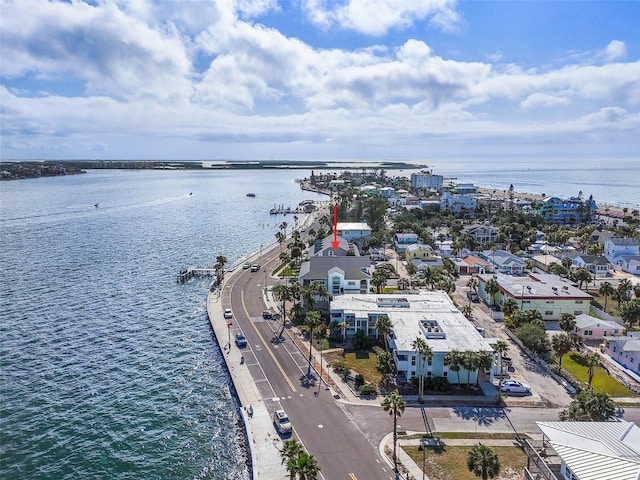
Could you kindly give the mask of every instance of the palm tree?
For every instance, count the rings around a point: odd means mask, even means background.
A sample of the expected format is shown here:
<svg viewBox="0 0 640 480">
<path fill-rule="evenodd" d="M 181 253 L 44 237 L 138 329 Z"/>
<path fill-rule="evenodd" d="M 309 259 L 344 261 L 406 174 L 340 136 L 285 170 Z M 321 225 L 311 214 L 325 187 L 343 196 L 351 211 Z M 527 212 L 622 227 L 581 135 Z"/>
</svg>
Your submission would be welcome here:
<svg viewBox="0 0 640 480">
<path fill-rule="evenodd" d="M 323 325 L 322 317 L 319 311 L 309 311 L 305 317 L 305 324 L 308 330 L 310 339 L 309 342 L 308 368 L 307 375 L 308 376 L 310 375 L 312 360 L 312 354 L 313 336 L 315 331 Z"/>
<path fill-rule="evenodd" d="M 470 375 L 471 371 L 476 369 L 477 362 L 476 357 L 476 353 L 472 351 L 466 351 L 461 354 L 462 360 L 462 366 L 467 372 L 467 390 L 471 389 L 470 388 Z"/>
<path fill-rule="evenodd" d="M 614 294 L 615 293 L 615 289 L 611 283 L 607 282 L 603 282 L 600 286 L 598 292 L 605 298 L 604 309 L 606 312 L 608 298 Z"/>
<path fill-rule="evenodd" d="M 597 392 L 590 388 L 581 391 L 570 404 L 567 409 L 562 411 L 559 415 L 560 421 L 607 421 L 615 414 L 615 404 L 609 396 L 605 393 Z"/>
<path fill-rule="evenodd" d="M 411 344 L 412 347 L 416 352 L 418 356 L 418 363 L 419 385 L 419 393 L 418 402 L 422 404 L 422 398 L 424 387 L 424 368 L 425 360 L 432 357 L 433 353 L 432 349 L 429 346 L 423 338 L 417 337 Z"/>
<path fill-rule="evenodd" d="M 518 303 L 514 298 L 510 297 L 506 297 L 501 303 L 501 309 L 504 313 L 506 315 L 510 317 L 515 311 L 519 309 Z"/>
<path fill-rule="evenodd" d="M 279 451 L 281 458 L 281 464 L 289 463 L 289 460 L 296 458 L 302 451 L 302 445 L 295 439 L 289 439 L 284 442 L 283 447 Z"/>
<path fill-rule="evenodd" d="M 382 336 L 384 340 L 385 350 L 388 350 L 388 343 L 387 338 L 393 331 L 393 325 L 390 319 L 387 315 L 385 315 L 378 318 L 376 322 L 376 328 L 378 335 Z"/>
<path fill-rule="evenodd" d="M 448 366 L 448 370 L 457 373 L 457 380 L 458 386 L 460 383 L 459 372 L 462 366 L 462 355 L 460 351 L 454 349 L 448 352 L 445 356 L 445 362 Z"/>
<path fill-rule="evenodd" d="M 500 463 L 497 454 L 485 445 L 480 444 L 475 446 L 469 451 L 467 459 L 468 470 L 484 480 L 492 479 L 498 476 L 500 469 Z"/>
<path fill-rule="evenodd" d="M 479 385 L 479 381 L 480 371 L 483 371 L 489 369 L 493 366 L 493 359 L 492 355 L 488 352 L 477 352 L 475 358 L 475 363 L 478 370 L 476 377 L 476 385 Z"/>
<path fill-rule="evenodd" d="M 422 272 L 421 276 L 427 285 L 429 285 L 432 290 L 435 289 L 435 285 L 439 282 L 442 276 L 441 272 L 432 267 L 428 266 Z"/>
<path fill-rule="evenodd" d="M 473 277 L 469 279 L 466 285 L 469 289 L 473 290 L 474 293 L 477 293 L 478 284 L 478 280 L 475 278 Z"/>
<path fill-rule="evenodd" d="M 495 304 L 495 298 L 494 296 L 500 291 L 500 287 L 498 282 L 496 278 L 491 278 L 486 282 L 485 287 L 485 292 L 490 295 L 491 299 L 491 304 Z"/>
<path fill-rule="evenodd" d="M 571 313 L 565 312 L 560 315 L 559 326 L 563 331 L 569 334 L 575 329 L 576 325 L 576 317 Z"/>
<path fill-rule="evenodd" d="M 387 395 L 381 404 L 385 412 L 389 412 L 393 419 L 393 457 L 394 471 L 396 480 L 399 476 L 396 450 L 397 452 L 397 422 L 404 411 L 405 407 L 405 402 L 397 390 Z"/>
<path fill-rule="evenodd" d="M 588 386 L 590 387 L 592 382 L 595 371 L 595 367 L 599 365 L 600 361 L 599 360 L 599 356 L 597 353 L 593 353 L 586 356 L 586 365 L 588 369 Z"/>
<path fill-rule="evenodd" d="M 398 289 L 402 290 L 406 290 L 408 288 L 409 284 L 409 280 L 406 278 L 399 278 L 397 282 Z"/>
<path fill-rule="evenodd" d="M 299 480 L 316 480 L 321 470 L 315 458 L 311 455 L 305 452 L 301 452 L 297 458 L 293 459 L 288 462 L 288 469 L 290 464 L 293 468 L 289 470 L 291 473 L 292 469 L 296 473 Z"/>
<path fill-rule="evenodd" d="M 272 294 L 276 300 L 282 302 L 282 321 L 281 328 L 280 332 L 278 336 L 280 337 L 284 330 L 286 322 L 286 302 L 293 300 L 292 292 L 288 285 L 281 284 L 277 284 L 272 289 Z"/>
<path fill-rule="evenodd" d="M 559 360 L 559 365 L 561 369 L 561 366 L 563 357 L 566 353 L 570 352 L 573 345 L 573 341 L 571 339 L 567 334 L 563 333 L 558 335 L 553 336 L 552 341 L 552 347 L 555 353 Z"/>
<path fill-rule="evenodd" d="M 223 276 L 224 268 L 227 262 L 227 258 L 224 256 L 220 255 L 216 257 L 216 263 L 214 267 L 216 271 L 216 274 L 218 278 L 219 279 L 223 278 Z"/>
<path fill-rule="evenodd" d="M 381 293 L 383 288 L 387 283 L 388 276 L 386 271 L 380 269 L 374 270 L 373 277 L 371 282 L 376 289 L 376 293 Z"/>
<path fill-rule="evenodd" d="M 460 310 L 463 315 L 468 318 L 471 318 L 472 314 L 472 309 L 471 305 L 463 305 Z"/>
<path fill-rule="evenodd" d="M 592 279 L 592 275 L 586 268 L 580 267 L 575 269 L 571 273 L 570 278 L 574 281 L 578 282 L 579 289 L 582 289 L 582 285 L 585 283 L 588 284 Z"/>
<path fill-rule="evenodd" d="M 497 340 L 493 346 L 494 350 L 494 351 L 498 352 L 499 356 L 500 366 L 500 379 L 502 382 L 503 376 L 503 362 L 502 360 L 504 355 L 507 351 L 509 347 L 509 345 L 503 340 Z"/>
</svg>

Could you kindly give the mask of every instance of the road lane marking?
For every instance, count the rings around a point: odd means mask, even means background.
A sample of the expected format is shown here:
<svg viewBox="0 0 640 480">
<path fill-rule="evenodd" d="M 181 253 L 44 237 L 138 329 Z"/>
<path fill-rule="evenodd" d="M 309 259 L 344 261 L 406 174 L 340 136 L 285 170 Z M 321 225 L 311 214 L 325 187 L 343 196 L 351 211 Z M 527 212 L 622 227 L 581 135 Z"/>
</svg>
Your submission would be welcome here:
<svg viewBox="0 0 640 480">
<path fill-rule="evenodd" d="M 349 476 L 351 480 L 357 480 L 357 478 L 355 474 L 353 473 L 349 473 Z"/>
<path fill-rule="evenodd" d="M 266 347 L 266 350 L 272 358 L 275 364 L 282 374 L 284 379 L 289 385 L 293 392 L 297 391 L 293 384 L 288 377 L 280 363 L 279 363 L 272 350 Z M 261 340 L 265 346 L 268 346 L 263 336 L 258 330 L 256 326 L 253 322 L 250 322 L 254 330 Z M 245 301 L 244 290 L 241 293 L 241 302 L 246 315 L 249 316 Z"/>
</svg>

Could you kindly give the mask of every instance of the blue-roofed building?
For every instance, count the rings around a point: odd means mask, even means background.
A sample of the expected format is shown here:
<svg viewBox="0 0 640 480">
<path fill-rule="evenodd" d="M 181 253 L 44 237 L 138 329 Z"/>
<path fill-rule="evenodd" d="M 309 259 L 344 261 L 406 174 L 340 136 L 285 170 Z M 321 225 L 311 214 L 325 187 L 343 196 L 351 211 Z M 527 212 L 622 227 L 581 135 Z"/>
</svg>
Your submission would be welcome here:
<svg viewBox="0 0 640 480">
<path fill-rule="evenodd" d="M 585 202 L 580 196 L 567 199 L 561 199 L 558 197 L 549 197 L 545 198 L 541 206 L 537 209 L 536 213 L 542 216 L 548 222 L 560 224 L 576 224 L 582 222 L 589 222 L 598 208 L 592 197 L 589 197 Z"/>
</svg>

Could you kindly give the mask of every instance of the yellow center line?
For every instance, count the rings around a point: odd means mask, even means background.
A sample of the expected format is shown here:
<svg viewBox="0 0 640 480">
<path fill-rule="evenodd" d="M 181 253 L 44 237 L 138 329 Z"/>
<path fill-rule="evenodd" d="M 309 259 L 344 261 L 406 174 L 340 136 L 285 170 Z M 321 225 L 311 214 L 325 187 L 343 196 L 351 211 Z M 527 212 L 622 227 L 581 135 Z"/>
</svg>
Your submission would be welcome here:
<svg viewBox="0 0 640 480">
<path fill-rule="evenodd" d="M 252 326 L 254 330 L 260 338 L 266 349 L 272 358 L 278 369 L 279 369 L 287 383 L 289 384 L 293 392 L 297 391 L 296 389 L 286 374 L 280 363 L 279 363 L 274 354 L 267 344 L 264 338 L 258 330 L 254 323 L 249 320 L 249 322 Z M 245 304 L 244 289 L 241 293 L 241 301 L 246 315 L 249 317 L 249 314 Z"/>
</svg>

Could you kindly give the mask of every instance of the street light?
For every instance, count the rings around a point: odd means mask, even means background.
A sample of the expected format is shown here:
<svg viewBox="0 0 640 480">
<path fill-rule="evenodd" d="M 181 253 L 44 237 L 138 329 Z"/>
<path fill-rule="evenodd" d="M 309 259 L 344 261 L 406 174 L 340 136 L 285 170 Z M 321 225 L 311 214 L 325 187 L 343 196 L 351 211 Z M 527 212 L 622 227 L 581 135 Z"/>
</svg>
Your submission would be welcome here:
<svg viewBox="0 0 640 480">
<path fill-rule="evenodd" d="M 419 444 L 418 450 L 422 452 L 422 480 L 425 480 L 425 454 L 426 446 L 423 439 L 420 440 L 420 446 Z"/>
</svg>

